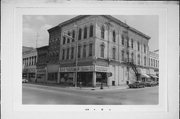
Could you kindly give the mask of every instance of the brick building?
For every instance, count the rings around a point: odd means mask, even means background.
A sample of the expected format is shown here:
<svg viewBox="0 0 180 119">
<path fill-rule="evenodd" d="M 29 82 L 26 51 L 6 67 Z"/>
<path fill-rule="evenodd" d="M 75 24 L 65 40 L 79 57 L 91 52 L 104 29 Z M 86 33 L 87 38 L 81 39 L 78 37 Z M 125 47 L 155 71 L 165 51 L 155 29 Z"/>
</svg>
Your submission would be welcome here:
<svg viewBox="0 0 180 119">
<path fill-rule="evenodd" d="M 126 85 L 127 81 L 130 82 L 135 80 L 135 75 L 132 69 L 125 65 L 124 62 L 132 60 L 136 66 L 141 74 L 141 77 L 148 77 L 149 71 L 149 67 L 148 63 L 149 57 L 149 48 L 148 44 L 150 37 L 115 18 L 111 16 L 107 15 L 81 15 L 76 17 L 62 23 L 48 30 L 50 35 L 49 48 L 49 52 L 48 56 L 52 61 L 48 61 L 48 68 L 47 66 L 48 74 L 48 80 L 60 83 L 68 82 L 73 84 L 77 84 L 81 81 L 84 86 L 98 86 L 102 81 L 106 86 L 117 85 Z M 106 77 L 108 72 L 112 73 L 112 77 Z M 77 81 L 76 78 L 76 70 L 77 72 Z M 49 78 L 52 76 L 54 78 Z"/>
</svg>

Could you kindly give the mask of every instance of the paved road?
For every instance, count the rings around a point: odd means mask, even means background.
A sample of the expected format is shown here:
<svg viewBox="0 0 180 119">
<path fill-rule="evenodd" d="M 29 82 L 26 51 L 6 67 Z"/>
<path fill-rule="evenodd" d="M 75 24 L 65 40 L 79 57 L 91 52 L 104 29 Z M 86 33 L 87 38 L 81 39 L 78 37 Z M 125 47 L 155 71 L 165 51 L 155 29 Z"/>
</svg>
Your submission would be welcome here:
<svg viewBox="0 0 180 119">
<path fill-rule="evenodd" d="M 97 104 L 102 105 L 116 105 L 131 104 L 135 105 L 158 104 L 158 87 L 153 87 L 137 89 L 124 89 L 96 90 L 87 90 L 71 88 L 63 88 L 48 86 L 43 86 L 31 84 L 23 84 L 22 101 L 23 104 L 61 104 L 59 105 L 66 104 L 78 104 L 85 105 L 89 104 L 89 105 L 93 104 L 93 105 Z"/>
</svg>

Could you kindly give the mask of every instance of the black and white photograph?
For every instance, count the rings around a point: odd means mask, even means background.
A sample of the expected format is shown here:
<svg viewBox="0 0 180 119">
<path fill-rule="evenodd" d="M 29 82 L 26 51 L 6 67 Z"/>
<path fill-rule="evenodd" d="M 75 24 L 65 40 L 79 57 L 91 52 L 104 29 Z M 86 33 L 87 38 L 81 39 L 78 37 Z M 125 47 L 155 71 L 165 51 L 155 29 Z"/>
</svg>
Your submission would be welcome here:
<svg viewBox="0 0 180 119">
<path fill-rule="evenodd" d="M 48 0 L 44 3 L 32 1 L 28 3 L 10 2 L 3 2 L 2 15 L 1 59 L 1 116 L 2 119 L 60 119 L 83 119 L 100 118 L 107 119 L 111 118 L 116 119 L 122 118 L 123 119 L 178 119 L 179 113 L 179 48 L 179 18 L 177 2 L 138 2 L 134 1 L 118 2 L 107 1 L 87 2 L 74 2 L 66 1 L 62 2 Z"/>
<path fill-rule="evenodd" d="M 130 16 L 117 15 L 113 16 L 109 15 L 79 15 L 75 16 L 69 15 L 53 15 L 49 16 L 43 15 L 23 15 L 23 43 L 22 62 L 23 66 L 22 73 L 22 104 L 54 104 L 91 105 L 158 105 L 159 70 L 158 23 L 158 15 L 128 15 Z"/>
</svg>

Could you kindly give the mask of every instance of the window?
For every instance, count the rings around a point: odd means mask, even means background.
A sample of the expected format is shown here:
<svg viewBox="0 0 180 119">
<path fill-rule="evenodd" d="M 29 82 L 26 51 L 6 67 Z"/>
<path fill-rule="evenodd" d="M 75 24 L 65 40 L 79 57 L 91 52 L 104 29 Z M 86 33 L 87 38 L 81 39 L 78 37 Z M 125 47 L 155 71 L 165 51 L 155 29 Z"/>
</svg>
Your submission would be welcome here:
<svg viewBox="0 0 180 119">
<path fill-rule="evenodd" d="M 69 59 L 69 48 L 67 48 L 67 52 L 66 59 Z"/>
<path fill-rule="evenodd" d="M 86 45 L 84 45 L 83 48 L 83 57 L 86 57 Z"/>
<path fill-rule="evenodd" d="M 75 31 L 73 29 L 72 34 L 72 39 L 73 37 L 72 42 L 74 42 L 75 38 Z"/>
<path fill-rule="evenodd" d="M 90 24 L 90 30 L 89 37 L 93 37 L 93 29 L 94 29 L 92 24 L 91 26 Z"/>
<path fill-rule="evenodd" d="M 62 58 L 63 61 L 65 58 L 65 49 L 63 49 Z"/>
<path fill-rule="evenodd" d="M 135 54 L 131 53 L 131 59 L 132 57 L 131 61 L 134 62 L 134 55 Z"/>
<path fill-rule="evenodd" d="M 101 44 L 100 48 L 101 46 L 101 57 L 105 58 L 104 57 L 104 46 L 105 48 L 104 44 Z"/>
<path fill-rule="evenodd" d="M 116 34 L 114 30 L 113 33 L 113 42 L 116 42 Z"/>
<path fill-rule="evenodd" d="M 146 53 L 146 47 L 144 43 L 144 53 Z"/>
<path fill-rule="evenodd" d="M 78 40 L 81 40 L 82 30 L 80 27 L 79 31 Z"/>
<path fill-rule="evenodd" d="M 133 39 L 131 39 L 131 47 L 133 50 Z"/>
<path fill-rule="evenodd" d="M 127 47 L 129 47 L 129 38 L 127 36 Z"/>
<path fill-rule="evenodd" d="M 104 39 L 105 31 L 104 26 L 102 26 L 101 29 L 101 38 Z"/>
<path fill-rule="evenodd" d="M 117 49 L 113 48 L 113 51 L 112 56 L 113 54 L 112 58 L 115 59 L 116 54 L 116 50 Z"/>
<path fill-rule="evenodd" d="M 84 30 L 84 39 L 88 38 L 87 37 L 87 27 L 85 27 Z"/>
<path fill-rule="evenodd" d="M 70 43 L 70 38 L 68 37 L 67 39 L 67 43 Z M 71 35 L 69 31 L 68 34 L 68 36 L 70 36 Z"/>
<path fill-rule="evenodd" d="M 138 65 L 140 65 L 140 55 L 138 53 Z"/>
<path fill-rule="evenodd" d="M 75 58 L 74 57 L 74 47 L 72 47 L 71 50 L 71 59 Z"/>
<path fill-rule="evenodd" d="M 64 45 L 66 41 L 66 37 L 64 36 L 63 36 L 63 43 Z"/>
<path fill-rule="evenodd" d="M 150 57 L 149 59 L 149 67 L 150 65 Z"/>
<path fill-rule="evenodd" d="M 146 66 L 146 55 L 144 58 L 144 66 Z"/>
<path fill-rule="evenodd" d="M 122 45 L 124 45 L 124 37 L 125 36 L 121 35 L 122 41 Z"/>
<path fill-rule="evenodd" d="M 129 52 L 127 52 L 127 60 L 129 63 Z"/>
<path fill-rule="evenodd" d="M 78 46 L 78 58 L 82 57 L 81 56 L 81 46 Z"/>
<path fill-rule="evenodd" d="M 92 56 L 92 44 L 93 43 L 89 44 L 89 56 Z"/>
<path fill-rule="evenodd" d="M 124 61 L 124 51 L 122 49 L 122 61 Z"/>
<path fill-rule="evenodd" d="M 140 44 L 141 43 L 137 42 L 138 47 L 138 51 L 140 51 Z"/>
<path fill-rule="evenodd" d="M 151 66 L 153 66 L 153 59 L 151 59 Z"/>
</svg>

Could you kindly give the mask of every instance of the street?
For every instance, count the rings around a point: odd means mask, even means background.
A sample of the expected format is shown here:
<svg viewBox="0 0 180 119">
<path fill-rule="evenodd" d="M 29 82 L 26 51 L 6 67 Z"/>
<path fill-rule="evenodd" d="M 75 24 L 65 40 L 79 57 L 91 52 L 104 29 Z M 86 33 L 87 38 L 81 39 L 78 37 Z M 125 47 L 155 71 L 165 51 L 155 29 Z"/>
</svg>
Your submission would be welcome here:
<svg viewBox="0 0 180 119">
<path fill-rule="evenodd" d="M 23 84 L 22 93 L 22 104 L 55 104 L 64 105 L 68 104 L 73 105 L 153 105 L 158 104 L 158 87 L 150 87 L 135 89 L 116 89 L 96 90 L 89 90 L 77 88 L 72 88 L 74 87 L 68 88 L 58 87 L 29 84 Z"/>
</svg>

